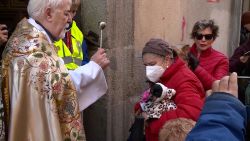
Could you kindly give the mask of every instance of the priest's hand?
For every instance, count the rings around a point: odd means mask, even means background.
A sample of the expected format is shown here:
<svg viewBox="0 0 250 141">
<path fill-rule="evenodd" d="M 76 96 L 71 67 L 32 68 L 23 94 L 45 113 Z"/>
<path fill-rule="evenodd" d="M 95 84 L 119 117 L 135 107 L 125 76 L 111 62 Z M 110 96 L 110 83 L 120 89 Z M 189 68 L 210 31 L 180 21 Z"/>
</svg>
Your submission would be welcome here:
<svg viewBox="0 0 250 141">
<path fill-rule="evenodd" d="M 99 65 L 102 69 L 104 69 L 110 64 L 110 60 L 107 58 L 107 54 L 106 54 L 104 49 L 102 48 L 98 48 L 97 52 L 91 57 L 91 61 L 93 61 Z"/>
</svg>

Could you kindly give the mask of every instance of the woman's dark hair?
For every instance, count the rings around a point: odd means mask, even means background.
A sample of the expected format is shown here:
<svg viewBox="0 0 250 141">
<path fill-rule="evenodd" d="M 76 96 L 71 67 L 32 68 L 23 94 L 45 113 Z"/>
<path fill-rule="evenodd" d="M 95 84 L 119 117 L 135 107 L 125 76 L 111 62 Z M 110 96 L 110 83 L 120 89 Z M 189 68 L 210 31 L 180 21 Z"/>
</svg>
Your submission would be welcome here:
<svg viewBox="0 0 250 141">
<path fill-rule="evenodd" d="M 196 35 L 197 37 L 198 32 L 202 31 L 207 28 L 210 28 L 212 32 L 213 38 L 213 40 L 217 39 L 215 38 L 218 37 L 218 32 L 219 28 L 218 25 L 215 24 L 213 20 L 199 20 L 201 21 L 197 21 L 194 26 L 192 30 L 191 37 L 193 39 L 195 39 Z"/>
</svg>

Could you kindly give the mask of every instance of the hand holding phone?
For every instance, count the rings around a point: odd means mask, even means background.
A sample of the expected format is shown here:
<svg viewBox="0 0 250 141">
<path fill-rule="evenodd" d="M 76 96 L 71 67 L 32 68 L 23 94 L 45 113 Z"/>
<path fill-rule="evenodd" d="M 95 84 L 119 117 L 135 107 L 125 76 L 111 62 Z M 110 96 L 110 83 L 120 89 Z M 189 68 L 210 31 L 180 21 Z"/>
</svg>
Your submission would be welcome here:
<svg viewBox="0 0 250 141">
<path fill-rule="evenodd" d="M 250 56 L 250 51 L 248 51 L 244 53 L 243 56 Z"/>
<path fill-rule="evenodd" d="M 246 63 L 248 61 L 249 57 L 249 55 L 242 55 L 244 56 L 240 56 L 240 58 L 239 58 L 242 63 Z"/>
</svg>

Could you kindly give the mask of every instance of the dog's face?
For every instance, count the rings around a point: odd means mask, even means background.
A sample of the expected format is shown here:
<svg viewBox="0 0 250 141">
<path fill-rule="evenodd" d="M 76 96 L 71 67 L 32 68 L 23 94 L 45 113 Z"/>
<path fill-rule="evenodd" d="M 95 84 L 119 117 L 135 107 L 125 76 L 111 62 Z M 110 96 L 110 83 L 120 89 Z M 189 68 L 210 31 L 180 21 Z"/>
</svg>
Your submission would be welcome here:
<svg viewBox="0 0 250 141">
<path fill-rule="evenodd" d="M 157 97 L 158 98 L 162 96 L 163 88 L 162 89 L 161 85 L 157 84 L 155 84 L 151 87 L 150 91 L 151 95 Z"/>
<path fill-rule="evenodd" d="M 155 103 L 159 102 L 164 99 L 171 99 L 176 93 L 177 92 L 173 89 L 169 88 L 164 85 L 160 83 L 155 83 L 155 85 L 154 83 L 150 89 L 150 93 L 149 100 L 153 102 L 157 102 Z"/>
<path fill-rule="evenodd" d="M 163 89 L 162 86 L 156 83 L 152 85 L 150 91 L 150 99 L 152 102 L 156 102 L 158 98 L 158 102 L 160 100 L 163 93 Z"/>
</svg>

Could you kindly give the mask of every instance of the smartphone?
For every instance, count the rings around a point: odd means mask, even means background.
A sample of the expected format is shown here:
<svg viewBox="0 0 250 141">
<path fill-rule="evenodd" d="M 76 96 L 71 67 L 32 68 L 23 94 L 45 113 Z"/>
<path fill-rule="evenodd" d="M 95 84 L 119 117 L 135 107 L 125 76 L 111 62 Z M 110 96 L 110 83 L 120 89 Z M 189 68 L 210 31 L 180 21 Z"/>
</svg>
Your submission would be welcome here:
<svg viewBox="0 0 250 141">
<path fill-rule="evenodd" d="M 241 102 L 246 105 L 249 105 L 250 103 L 249 95 L 246 95 L 246 89 L 248 85 L 250 82 L 250 77 L 248 76 L 238 76 L 238 97 Z"/>
<path fill-rule="evenodd" d="M 244 56 L 250 56 L 250 51 L 247 51 L 247 52 L 242 55 Z"/>
<path fill-rule="evenodd" d="M 250 76 L 237 76 L 238 79 L 243 79 L 250 80 Z"/>
</svg>

